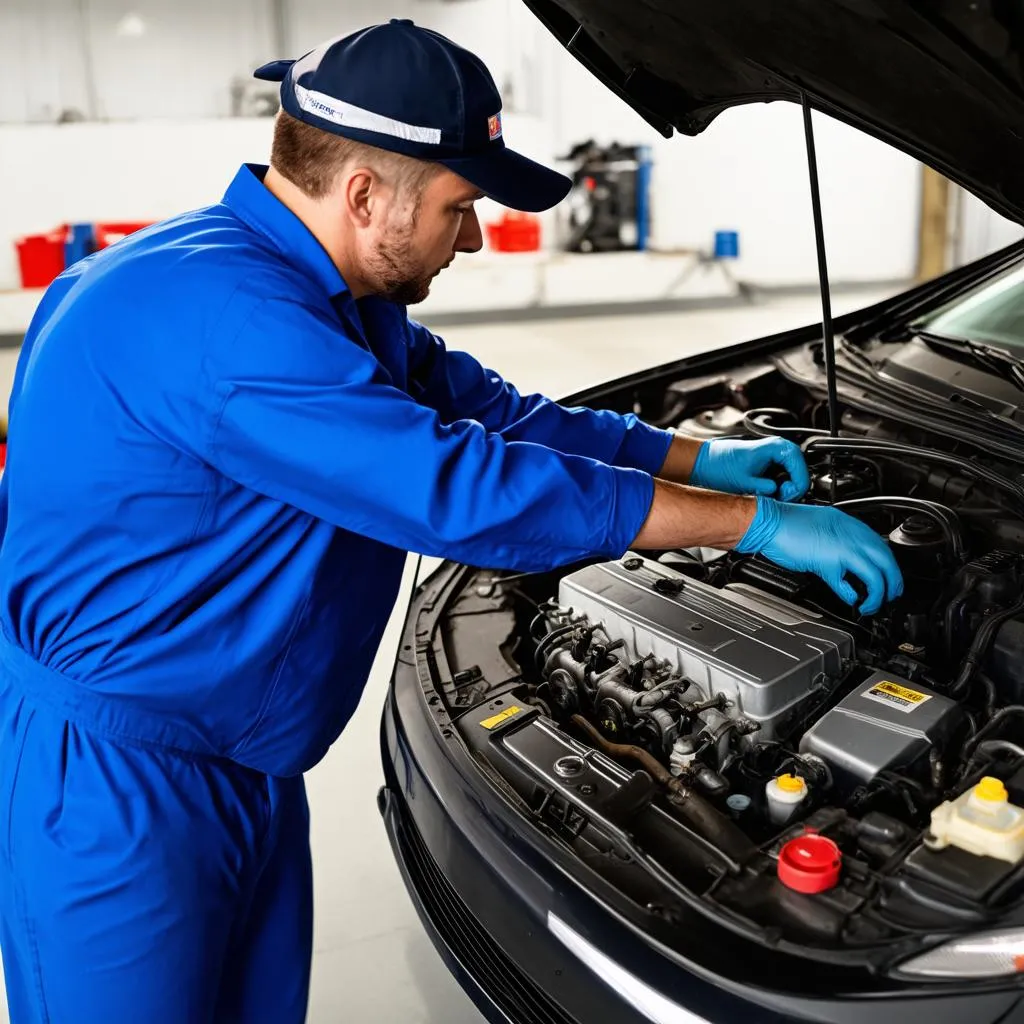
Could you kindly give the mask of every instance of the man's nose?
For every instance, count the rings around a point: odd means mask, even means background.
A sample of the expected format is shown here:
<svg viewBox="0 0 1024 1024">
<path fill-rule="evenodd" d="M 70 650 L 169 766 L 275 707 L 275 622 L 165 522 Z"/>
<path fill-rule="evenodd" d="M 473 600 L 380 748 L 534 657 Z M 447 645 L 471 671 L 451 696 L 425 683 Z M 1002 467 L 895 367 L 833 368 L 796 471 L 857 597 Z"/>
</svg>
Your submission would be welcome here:
<svg viewBox="0 0 1024 1024">
<path fill-rule="evenodd" d="M 463 216 L 460 230 L 455 243 L 455 250 L 459 252 L 474 253 L 480 251 L 483 246 L 483 236 L 478 216 L 475 209 L 471 209 Z"/>
</svg>

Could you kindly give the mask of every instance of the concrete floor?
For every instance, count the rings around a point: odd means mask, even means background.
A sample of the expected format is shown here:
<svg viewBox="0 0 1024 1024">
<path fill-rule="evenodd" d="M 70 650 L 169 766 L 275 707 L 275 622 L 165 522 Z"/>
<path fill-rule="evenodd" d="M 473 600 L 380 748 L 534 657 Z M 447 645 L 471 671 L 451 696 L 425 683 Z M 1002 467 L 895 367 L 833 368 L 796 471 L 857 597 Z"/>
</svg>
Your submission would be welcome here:
<svg viewBox="0 0 1024 1024">
<path fill-rule="evenodd" d="M 316 893 L 315 946 L 309 1024 L 372 1021 L 376 1024 L 482 1024 L 483 1019 L 453 981 L 424 934 L 395 867 L 374 800 L 381 781 L 378 748 L 379 719 L 412 574 L 407 570 L 403 591 L 383 641 L 360 707 L 341 739 L 307 778 L 313 821 L 312 839 Z M 818 319 L 819 307 L 813 296 L 770 300 L 742 308 L 595 320 L 581 319 L 481 327 L 463 326 L 442 332 L 450 347 L 468 349 L 523 390 L 537 390 L 555 396 L 698 351 L 801 326 Z M 833 297 L 837 314 L 872 303 L 883 296 L 861 291 Z M 5 404 L 16 354 L 0 350 L 0 390 Z M 0 1022 L 8 1021 L 0 992 Z"/>
</svg>

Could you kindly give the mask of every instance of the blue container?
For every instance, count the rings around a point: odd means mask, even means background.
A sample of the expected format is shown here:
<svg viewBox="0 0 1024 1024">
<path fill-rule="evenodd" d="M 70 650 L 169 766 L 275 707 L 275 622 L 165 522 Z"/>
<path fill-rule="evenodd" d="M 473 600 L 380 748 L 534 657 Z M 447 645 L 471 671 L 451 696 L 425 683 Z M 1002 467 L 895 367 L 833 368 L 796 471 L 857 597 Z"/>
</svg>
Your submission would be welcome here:
<svg viewBox="0 0 1024 1024">
<path fill-rule="evenodd" d="M 714 257 L 717 259 L 735 259 L 739 257 L 739 234 L 735 231 L 717 231 L 715 234 L 714 249 Z"/>
<path fill-rule="evenodd" d="M 92 223 L 69 224 L 65 242 L 65 267 L 69 267 L 94 252 L 96 247 L 94 227 Z"/>
<path fill-rule="evenodd" d="M 647 250 L 651 227 L 650 220 L 650 193 L 652 169 L 652 152 L 650 147 L 641 146 L 637 148 L 638 162 L 636 183 L 637 250 L 642 251 Z"/>
</svg>

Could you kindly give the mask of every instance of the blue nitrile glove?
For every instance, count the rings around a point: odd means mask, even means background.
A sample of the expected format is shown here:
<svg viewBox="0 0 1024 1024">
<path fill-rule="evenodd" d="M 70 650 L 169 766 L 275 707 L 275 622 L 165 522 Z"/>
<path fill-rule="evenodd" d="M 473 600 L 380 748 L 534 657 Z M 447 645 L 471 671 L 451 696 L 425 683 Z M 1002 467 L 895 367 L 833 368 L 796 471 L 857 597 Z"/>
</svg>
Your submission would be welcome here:
<svg viewBox="0 0 1024 1024">
<path fill-rule="evenodd" d="M 843 601 L 854 606 L 859 598 L 856 591 L 843 577 L 847 573 L 859 579 L 868 592 L 859 610 L 864 615 L 876 614 L 885 599 L 894 600 L 903 590 L 902 574 L 892 553 L 882 538 L 864 523 L 833 507 L 783 504 L 769 498 L 758 497 L 755 517 L 735 550 L 740 553 L 759 553 L 786 569 L 812 572 L 822 578 Z"/>
<path fill-rule="evenodd" d="M 802 450 L 793 442 L 780 438 L 767 438 L 755 441 L 721 439 L 704 442 L 699 449 L 689 481 L 693 486 L 737 494 L 760 495 L 776 497 L 784 501 L 793 501 L 805 494 L 811 483 Z M 773 467 L 781 468 L 789 477 L 780 486 L 768 474 Z"/>
</svg>

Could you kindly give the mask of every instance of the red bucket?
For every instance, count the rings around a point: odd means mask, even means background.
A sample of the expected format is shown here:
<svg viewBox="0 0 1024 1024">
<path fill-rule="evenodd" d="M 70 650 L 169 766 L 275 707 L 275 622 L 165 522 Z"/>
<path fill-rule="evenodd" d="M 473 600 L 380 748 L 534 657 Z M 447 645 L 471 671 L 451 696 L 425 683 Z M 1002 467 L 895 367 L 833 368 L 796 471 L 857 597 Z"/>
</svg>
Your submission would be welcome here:
<svg viewBox="0 0 1024 1024">
<path fill-rule="evenodd" d="M 45 234 L 26 236 L 16 240 L 15 245 L 17 252 L 22 288 L 46 288 L 65 268 L 65 257 L 66 225 Z"/>
<path fill-rule="evenodd" d="M 505 252 L 526 252 L 540 250 L 540 221 L 531 214 L 514 211 L 507 211 L 499 222 L 487 224 L 488 241 L 492 249 Z"/>
</svg>

